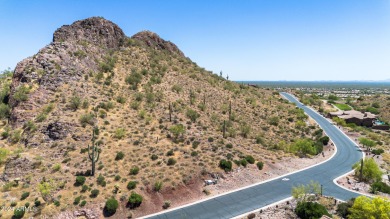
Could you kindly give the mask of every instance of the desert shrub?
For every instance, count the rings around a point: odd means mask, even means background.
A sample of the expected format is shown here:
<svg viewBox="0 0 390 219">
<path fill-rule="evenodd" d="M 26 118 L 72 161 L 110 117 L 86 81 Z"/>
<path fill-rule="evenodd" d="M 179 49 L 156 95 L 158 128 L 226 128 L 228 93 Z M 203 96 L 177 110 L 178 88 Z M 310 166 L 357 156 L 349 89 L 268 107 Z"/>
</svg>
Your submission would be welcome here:
<svg viewBox="0 0 390 219">
<path fill-rule="evenodd" d="M 105 204 L 105 208 L 106 212 L 110 214 L 111 215 L 115 213 L 119 205 L 118 201 L 114 198 L 111 198 L 107 200 Z"/>
<path fill-rule="evenodd" d="M 47 116 L 46 114 L 42 112 L 43 113 L 38 114 L 36 118 L 35 117 L 36 122 L 44 122 L 42 121 L 46 120 Z"/>
<path fill-rule="evenodd" d="M 214 140 L 214 138 L 213 137 L 209 137 L 208 140 L 208 142 L 213 142 Z"/>
<path fill-rule="evenodd" d="M 80 108 L 82 102 L 80 97 L 78 95 L 74 94 L 73 95 L 70 99 L 69 102 L 69 107 L 73 110 L 75 111 Z"/>
<path fill-rule="evenodd" d="M 37 199 L 35 199 L 34 204 L 35 207 L 37 207 L 41 205 L 41 202 Z"/>
<path fill-rule="evenodd" d="M 115 181 L 119 181 L 121 178 L 121 176 L 120 175 L 116 175 L 114 178 Z"/>
<path fill-rule="evenodd" d="M 222 159 L 221 161 L 220 159 L 219 167 L 222 169 L 226 171 L 231 171 L 232 169 L 232 162 L 230 161 L 228 161 L 224 159 Z"/>
<path fill-rule="evenodd" d="M 127 84 L 132 85 L 132 88 L 135 89 L 142 80 L 142 75 L 139 73 L 135 71 L 132 71 L 132 73 L 130 75 L 126 76 L 125 81 Z"/>
<path fill-rule="evenodd" d="M 87 202 L 85 201 L 87 200 L 83 200 L 82 202 L 81 200 L 80 207 L 81 207 L 85 206 Z"/>
<path fill-rule="evenodd" d="M 81 200 L 81 196 L 79 196 L 75 198 L 73 203 L 74 205 L 78 205 L 79 204 Z"/>
<path fill-rule="evenodd" d="M 325 215 L 330 217 L 331 216 L 327 211 L 325 207 L 320 204 L 316 202 L 299 202 L 295 210 L 296 213 L 300 218 L 305 219 L 319 218 Z"/>
<path fill-rule="evenodd" d="M 373 182 L 375 183 L 371 184 L 370 192 L 374 194 L 377 192 L 380 192 L 390 194 L 390 186 L 383 182 Z"/>
<path fill-rule="evenodd" d="M 75 185 L 78 186 L 80 186 L 84 184 L 86 180 L 86 177 L 82 176 L 77 176 L 76 179 Z"/>
<path fill-rule="evenodd" d="M 130 175 L 137 175 L 139 172 L 139 167 L 137 166 L 135 166 L 131 168 L 130 171 Z"/>
<path fill-rule="evenodd" d="M 158 156 L 156 154 L 152 154 L 154 155 L 151 155 L 151 158 L 153 161 L 158 159 Z"/>
<path fill-rule="evenodd" d="M 182 90 L 182 86 L 181 86 L 177 84 L 173 85 L 171 89 L 172 89 L 173 92 L 180 93 Z"/>
<path fill-rule="evenodd" d="M 255 163 L 255 159 L 250 155 L 249 155 L 245 157 L 246 161 L 251 164 L 254 164 Z"/>
<path fill-rule="evenodd" d="M 126 102 L 126 98 L 123 96 L 118 96 L 116 99 L 117 102 L 123 104 Z"/>
<path fill-rule="evenodd" d="M 186 113 L 186 116 L 193 122 L 197 121 L 195 120 L 198 119 L 200 116 L 200 114 L 194 110 L 190 109 L 188 109 Z"/>
<path fill-rule="evenodd" d="M 373 158 L 367 158 L 366 156 L 363 163 L 362 180 L 366 182 L 374 182 L 381 181 L 383 172 L 381 170 L 379 166 Z M 355 175 L 359 177 L 360 177 L 361 162 L 359 161 L 353 165 L 353 169 L 355 170 Z"/>
<path fill-rule="evenodd" d="M 1 134 L 2 139 L 4 139 L 8 138 L 10 133 L 9 134 L 9 129 L 5 128 L 7 129 L 4 129 L 4 130 Z"/>
<path fill-rule="evenodd" d="M 155 95 L 151 92 L 147 92 L 145 96 L 146 100 L 146 102 L 150 104 L 154 102 L 155 100 Z"/>
<path fill-rule="evenodd" d="M 246 159 L 242 159 L 241 158 L 240 163 L 243 167 L 246 167 L 248 163 Z"/>
<path fill-rule="evenodd" d="M 234 147 L 233 146 L 231 143 L 227 143 L 229 144 L 226 144 L 226 147 L 230 149 Z"/>
<path fill-rule="evenodd" d="M 156 181 L 154 184 L 154 189 L 157 193 L 158 192 L 162 189 L 163 183 L 162 181 Z"/>
<path fill-rule="evenodd" d="M 86 98 L 85 100 L 83 100 L 82 104 L 82 108 L 85 109 L 87 109 L 89 106 L 89 102 Z"/>
<path fill-rule="evenodd" d="M 97 178 L 97 184 L 103 186 L 103 187 L 107 185 L 106 184 L 105 177 L 103 175 L 99 174 L 99 176 Z"/>
<path fill-rule="evenodd" d="M 380 155 L 385 152 L 384 151 L 383 149 L 382 149 L 374 149 L 373 148 L 372 153 L 376 155 Z"/>
<path fill-rule="evenodd" d="M 171 206 L 171 202 L 169 201 L 164 201 L 164 203 L 162 207 L 164 208 L 162 209 L 167 209 Z"/>
<path fill-rule="evenodd" d="M 37 129 L 36 125 L 35 125 L 34 121 L 30 120 L 29 120 L 24 124 L 23 128 L 24 126 L 25 131 L 27 131 L 31 133 L 35 132 Z"/>
<path fill-rule="evenodd" d="M 349 209 L 352 207 L 354 202 L 355 198 L 353 198 L 348 201 L 349 202 L 344 202 L 337 205 L 336 213 L 343 218 L 348 218 L 348 216 L 350 213 Z"/>
<path fill-rule="evenodd" d="M 82 185 L 81 193 L 82 191 L 82 193 L 87 191 L 89 187 L 86 185 Z"/>
<path fill-rule="evenodd" d="M 259 136 L 256 136 L 256 144 L 262 144 L 263 145 L 264 144 L 264 140 L 263 137 Z"/>
<path fill-rule="evenodd" d="M 117 152 L 115 159 L 116 160 L 122 160 L 124 157 L 124 153 L 120 151 L 121 152 Z"/>
<path fill-rule="evenodd" d="M 115 56 L 112 56 L 108 55 L 104 57 L 103 62 L 102 60 L 99 64 L 100 70 L 102 72 L 112 72 L 113 69 L 117 60 Z"/>
<path fill-rule="evenodd" d="M 169 150 L 166 154 L 166 156 L 173 156 L 174 155 L 174 151 L 173 150 Z"/>
<path fill-rule="evenodd" d="M 21 199 L 22 200 L 23 200 L 27 198 L 30 194 L 29 192 L 24 192 L 23 194 L 22 192 Z"/>
<path fill-rule="evenodd" d="M 260 161 L 256 163 L 257 166 L 259 170 L 262 170 L 264 165 L 263 162 Z"/>
<path fill-rule="evenodd" d="M 319 140 L 323 145 L 327 145 L 329 142 L 329 137 L 328 136 L 324 136 L 319 139 Z"/>
<path fill-rule="evenodd" d="M 13 95 L 14 100 L 18 101 L 16 102 L 26 101 L 28 99 L 28 95 L 30 91 L 30 89 L 26 86 L 23 85 L 18 87 Z"/>
<path fill-rule="evenodd" d="M 257 216 L 256 215 L 255 213 L 252 213 L 248 215 L 247 218 L 248 219 L 253 219 Z"/>
<path fill-rule="evenodd" d="M 279 122 L 279 117 L 275 116 L 271 117 L 270 117 L 268 121 L 269 124 L 272 125 L 277 126 Z"/>
<path fill-rule="evenodd" d="M 0 103 L 0 119 L 4 119 L 9 117 L 10 115 L 10 109 L 9 105 L 2 103 Z"/>
<path fill-rule="evenodd" d="M 90 113 L 86 114 L 81 115 L 80 119 L 79 120 L 82 126 L 84 127 L 89 124 L 89 125 L 93 125 L 94 123 L 94 115 Z"/>
<path fill-rule="evenodd" d="M 16 130 L 14 130 L 11 134 L 10 139 L 11 143 L 13 143 L 14 144 L 19 142 L 21 138 L 22 134 L 22 130 L 18 129 Z"/>
<path fill-rule="evenodd" d="M 54 205 L 58 207 L 59 205 L 60 207 L 60 201 L 59 200 L 55 200 L 53 203 Z"/>
<path fill-rule="evenodd" d="M 169 166 L 172 166 L 176 164 L 177 161 L 173 158 L 169 158 L 167 162 L 168 167 Z"/>
<path fill-rule="evenodd" d="M 90 198 L 91 197 L 92 198 L 96 198 L 99 194 L 100 191 L 98 189 L 95 189 L 91 190 Z"/>
<path fill-rule="evenodd" d="M 193 156 L 198 156 L 198 152 L 196 151 L 192 151 L 191 154 L 191 156 L 195 157 Z"/>
<path fill-rule="evenodd" d="M 303 139 L 299 139 L 294 142 L 290 147 L 290 151 L 300 156 L 304 156 L 308 154 L 311 155 L 317 155 L 317 154 L 322 152 L 323 146 L 322 144 L 316 144 L 310 139 L 305 138 Z"/>
<path fill-rule="evenodd" d="M 185 130 L 183 125 L 181 124 L 177 124 L 179 125 L 174 125 L 169 128 L 170 132 L 174 135 L 175 138 L 177 138 L 181 135 L 184 134 Z"/>
<path fill-rule="evenodd" d="M 114 134 L 114 138 L 121 139 L 125 136 L 126 132 L 124 128 L 120 128 L 116 129 Z"/>
<path fill-rule="evenodd" d="M 143 197 L 140 195 L 134 192 L 132 192 L 128 200 L 129 207 L 131 208 L 135 208 L 141 205 L 142 201 L 143 201 Z"/>
<path fill-rule="evenodd" d="M 127 185 L 127 189 L 130 190 L 132 190 L 136 188 L 137 182 L 135 181 L 129 181 Z"/>
<path fill-rule="evenodd" d="M 10 153 L 9 150 L 8 150 L 4 148 L 0 148 L 0 165 L 1 165 L 5 162 L 8 155 Z"/>
<path fill-rule="evenodd" d="M 14 213 L 13 218 L 20 219 L 18 218 L 23 218 L 23 217 L 25 213 L 25 208 L 23 207 L 19 207 L 14 209 Z"/>
<path fill-rule="evenodd" d="M 195 149 L 199 146 L 200 142 L 198 141 L 193 141 L 192 144 L 192 148 Z"/>
<path fill-rule="evenodd" d="M 242 137 L 247 138 L 250 133 L 251 129 L 251 128 L 248 124 L 244 123 L 243 122 L 240 126 L 240 132 L 241 136 L 244 136 Z"/>
<path fill-rule="evenodd" d="M 55 172 L 59 171 L 61 169 L 61 165 L 57 163 L 58 164 L 54 164 L 52 170 Z"/>
</svg>

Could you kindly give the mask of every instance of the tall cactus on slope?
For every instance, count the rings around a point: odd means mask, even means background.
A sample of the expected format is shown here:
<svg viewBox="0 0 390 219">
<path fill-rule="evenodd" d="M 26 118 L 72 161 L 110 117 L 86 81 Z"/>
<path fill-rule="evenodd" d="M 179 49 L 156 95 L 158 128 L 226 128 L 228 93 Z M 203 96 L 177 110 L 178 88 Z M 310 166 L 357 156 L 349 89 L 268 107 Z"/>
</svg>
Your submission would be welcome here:
<svg viewBox="0 0 390 219">
<path fill-rule="evenodd" d="M 92 141 L 92 145 L 91 147 L 89 143 L 88 146 L 88 153 L 89 159 L 90 159 L 92 163 L 91 176 L 94 176 L 95 172 L 95 165 L 98 160 L 99 160 L 99 155 L 100 153 L 97 142 L 96 144 L 95 141 L 95 132 L 98 130 L 96 126 L 93 130 L 93 133 L 91 141 Z"/>
</svg>

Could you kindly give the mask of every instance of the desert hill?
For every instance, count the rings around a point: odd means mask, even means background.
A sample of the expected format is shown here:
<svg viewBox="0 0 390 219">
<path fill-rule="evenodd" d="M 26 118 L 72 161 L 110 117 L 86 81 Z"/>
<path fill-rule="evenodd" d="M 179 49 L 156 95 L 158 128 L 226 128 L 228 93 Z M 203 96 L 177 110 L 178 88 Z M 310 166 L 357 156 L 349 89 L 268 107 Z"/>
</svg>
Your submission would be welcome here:
<svg viewBox="0 0 390 219">
<path fill-rule="evenodd" d="M 233 162 L 233 169 L 238 167 L 247 156 L 252 156 L 256 162 L 262 162 L 266 165 L 274 163 L 286 156 L 295 156 L 282 148 L 299 138 L 312 137 L 319 128 L 306 123 L 306 116 L 271 90 L 257 88 L 235 83 L 202 68 L 192 61 L 174 44 L 149 31 L 144 31 L 129 37 L 115 24 L 100 17 L 93 17 L 63 26 L 55 31 L 52 42 L 34 55 L 19 62 L 13 73 L 2 77 L 0 86 L 2 102 L 0 110 L 2 120 L 0 148 L 0 177 L 2 185 L 0 206 L 20 206 L 27 205 L 36 207 L 33 212 L 26 212 L 26 215 L 45 215 L 51 217 L 70 214 L 80 209 L 102 209 L 106 200 L 113 196 L 120 202 L 121 209 L 119 215 L 126 216 L 130 211 L 134 215 L 161 210 L 164 202 L 185 199 L 192 194 L 202 194 L 202 179 L 209 174 L 224 172 L 219 166 L 222 159 Z M 96 166 L 96 176 L 88 176 L 91 165 L 87 147 L 91 142 L 94 126 L 98 127 L 96 140 L 100 153 Z M 132 191 L 144 196 L 142 204 L 135 208 L 125 208 Z M 76 184 L 76 177 L 85 175 L 83 186 Z M 101 214 L 92 210 L 80 214 Z M 2 212 L 7 217 L 14 212 Z M 127 186 L 133 182 L 135 188 Z"/>
</svg>

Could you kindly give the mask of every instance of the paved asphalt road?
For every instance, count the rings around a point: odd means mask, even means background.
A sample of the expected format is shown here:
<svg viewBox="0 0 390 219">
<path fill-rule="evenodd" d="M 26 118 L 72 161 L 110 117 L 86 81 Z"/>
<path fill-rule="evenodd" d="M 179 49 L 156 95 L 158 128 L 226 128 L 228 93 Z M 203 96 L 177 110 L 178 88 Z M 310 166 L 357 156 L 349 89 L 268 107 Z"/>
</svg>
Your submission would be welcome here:
<svg viewBox="0 0 390 219">
<path fill-rule="evenodd" d="M 358 194 L 343 189 L 334 184 L 332 180 L 339 176 L 351 171 L 351 166 L 362 158 L 362 153 L 358 150 L 357 146 L 338 130 L 337 126 L 330 124 L 326 119 L 314 112 L 309 108 L 304 106 L 287 93 L 281 93 L 290 101 L 296 103 L 298 107 L 303 108 L 306 113 L 318 122 L 321 127 L 335 143 L 338 149 L 334 157 L 330 160 L 320 165 L 286 176 L 290 180 L 284 181 L 280 178 L 261 184 L 214 198 L 188 206 L 171 211 L 152 216 L 146 218 L 161 219 L 167 219 L 186 218 L 193 219 L 197 218 L 201 219 L 230 218 L 249 212 L 287 198 L 291 196 L 291 190 L 292 186 L 309 183 L 311 179 L 323 185 L 323 195 L 332 196 L 342 200 L 347 200 L 353 197 L 357 197 Z"/>
</svg>

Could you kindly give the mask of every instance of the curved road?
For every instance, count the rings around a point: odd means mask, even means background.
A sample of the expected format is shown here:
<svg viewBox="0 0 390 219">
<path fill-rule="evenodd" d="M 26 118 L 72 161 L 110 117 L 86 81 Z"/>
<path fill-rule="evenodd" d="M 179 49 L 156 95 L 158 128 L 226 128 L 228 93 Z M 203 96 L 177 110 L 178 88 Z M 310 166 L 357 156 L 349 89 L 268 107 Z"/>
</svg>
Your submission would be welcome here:
<svg viewBox="0 0 390 219">
<path fill-rule="evenodd" d="M 326 162 L 300 172 L 293 173 L 285 177 L 289 178 L 289 181 L 284 181 L 280 178 L 250 187 L 193 204 L 148 216 L 146 218 L 160 219 L 189 218 L 209 219 L 212 218 L 231 218 L 260 208 L 276 202 L 291 197 L 291 187 L 301 184 L 307 184 L 312 180 L 317 181 L 323 185 L 323 195 L 332 196 L 338 199 L 345 200 L 359 196 L 359 194 L 345 190 L 333 183 L 333 179 L 350 171 L 351 171 L 351 166 L 362 158 L 362 154 L 354 143 L 347 137 L 335 126 L 330 123 L 323 117 L 304 105 L 297 101 L 294 97 L 287 93 L 280 93 L 286 98 L 302 109 L 319 124 L 336 145 L 338 150 L 334 156 Z"/>
</svg>

